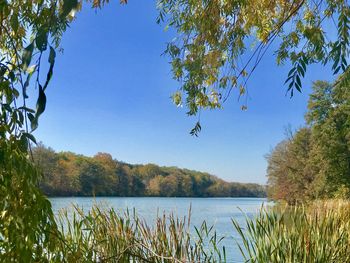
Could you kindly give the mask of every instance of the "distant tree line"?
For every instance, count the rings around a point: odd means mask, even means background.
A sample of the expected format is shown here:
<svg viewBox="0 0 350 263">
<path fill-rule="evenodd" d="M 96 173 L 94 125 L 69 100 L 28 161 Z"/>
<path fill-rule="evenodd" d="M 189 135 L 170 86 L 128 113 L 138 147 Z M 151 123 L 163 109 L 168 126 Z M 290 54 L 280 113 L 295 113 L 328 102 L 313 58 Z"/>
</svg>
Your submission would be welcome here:
<svg viewBox="0 0 350 263">
<path fill-rule="evenodd" d="M 290 133 L 285 140 L 279 143 L 267 157 L 268 163 L 268 193 L 269 197 L 275 200 L 284 200 L 290 203 L 296 203 L 310 200 L 328 198 L 350 198 L 350 89 L 349 85 L 338 85 L 320 81 L 316 81 L 313 86 L 313 92 L 310 96 L 308 104 L 308 110 L 305 116 L 307 126 L 301 128 L 294 133 Z"/>
<path fill-rule="evenodd" d="M 88 157 L 68 152 L 55 152 L 53 149 L 40 145 L 33 149 L 33 156 L 36 163 L 40 166 L 43 171 L 43 177 L 40 183 L 40 187 L 47 196 L 152 196 L 175 197 L 266 197 L 265 186 L 254 184 L 248 184 L 227 182 L 207 173 L 200 172 L 174 167 L 161 167 L 153 164 L 139 165 L 134 165 L 114 160 L 111 155 L 106 153 L 99 153 L 92 157 Z"/>
</svg>

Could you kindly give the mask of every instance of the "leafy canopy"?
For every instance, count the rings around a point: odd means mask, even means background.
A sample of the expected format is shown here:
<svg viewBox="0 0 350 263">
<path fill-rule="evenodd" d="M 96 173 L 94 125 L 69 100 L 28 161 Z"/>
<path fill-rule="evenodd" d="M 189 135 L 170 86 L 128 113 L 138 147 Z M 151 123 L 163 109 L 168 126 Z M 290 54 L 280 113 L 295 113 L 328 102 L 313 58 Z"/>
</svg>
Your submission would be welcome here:
<svg viewBox="0 0 350 263">
<path fill-rule="evenodd" d="M 246 94 L 248 81 L 259 63 L 273 42 L 279 45 L 275 52 L 277 65 L 288 63 L 293 65 L 286 79 L 288 91 L 292 97 L 295 90 L 301 92 L 302 86 L 302 79 L 305 75 L 309 65 L 317 63 L 330 64 L 334 74 L 348 73 L 350 10 L 348 0 L 319 0 L 315 1 L 299 0 L 199 0 L 158 0 L 159 15 L 158 22 L 162 22 L 176 31 L 176 38 L 167 45 L 166 53 L 170 56 L 174 79 L 180 81 L 180 89 L 173 96 L 173 100 L 176 105 L 184 104 L 188 109 L 188 115 L 197 115 L 201 109 L 214 109 L 221 108 L 233 89 L 237 89 L 240 96 Z M 200 126 L 193 130 L 194 135 L 200 131 Z M 245 103 L 241 109 L 247 109 Z"/>
</svg>

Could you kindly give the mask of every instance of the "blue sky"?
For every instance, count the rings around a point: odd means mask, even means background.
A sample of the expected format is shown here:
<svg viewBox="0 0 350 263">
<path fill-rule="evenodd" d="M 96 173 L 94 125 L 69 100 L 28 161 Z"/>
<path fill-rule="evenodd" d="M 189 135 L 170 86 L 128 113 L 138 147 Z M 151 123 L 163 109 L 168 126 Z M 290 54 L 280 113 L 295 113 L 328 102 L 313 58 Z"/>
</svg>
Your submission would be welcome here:
<svg viewBox="0 0 350 263">
<path fill-rule="evenodd" d="M 154 1 L 131 1 L 125 6 L 119 6 L 117 0 L 97 12 L 86 6 L 65 34 L 62 41 L 63 53 L 57 56 L 53 79 L 47 91 L 47 108 L 40 120 L 39 128 L 36 132 L 37 139 L 58 151 L 71 151 L 91 156 L 98 152 L 109 152 L 116 159 L 131 163 L 155 163 L 160 165 L 175 166 L 209 172 L 229 181 L 266 183 L 266 164 L 264 155 L 284 137 L 284 129 L 288 125 L 295 129 L 303 125 L 308 95 L 312 81 L 319 79 L 327 80 L 332 77 L 328 70 L 318 67 L 309 68 L 304 82 L 304 90 L 302 94 L 297 94 L 291 99 L 286 94 L 286 88 L 283 84 L 290 67 L 276 67 L 272 51 L 268 52 L 248 84 L 250 97 L 247 111 L 241 111 L 237 93 L 233 93 L 229 100 L 225 103 L 223 110 L 202 112 L 202 131 L 198 139 L 188 134 L 197 119 L 186 117 L 186 109 L 177 108 L 171 103 L 170 96 L 178 88 L 178 83 L 172 80 L 168 58 L 160 55 L 164 52 L 166 42 L 172 38 L 172 34 L 163 30 L 164 26 L 155 24 L 157 13 Z"/>
</svg>

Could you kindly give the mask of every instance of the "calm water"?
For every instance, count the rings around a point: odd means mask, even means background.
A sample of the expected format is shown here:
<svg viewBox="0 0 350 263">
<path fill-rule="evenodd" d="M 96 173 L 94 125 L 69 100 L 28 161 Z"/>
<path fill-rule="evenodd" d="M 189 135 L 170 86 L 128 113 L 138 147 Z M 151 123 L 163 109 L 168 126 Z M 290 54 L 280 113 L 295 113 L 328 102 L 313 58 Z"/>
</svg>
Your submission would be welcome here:
<svg viewBox="0 0 350 263">
<path fill-rule="evenodd" d="M 243 262 L 240 252 L 236 244 L 236 240 L 239 241 L 239 237 L 235 231 L 231 222 L 231 218 L 236 219 L 243 227 L 245 216 L 253 217 L 257 213 L 261 206 L 267 202 L 265 198 L 153 198 L 147 197 L 139 198 L 101 197 L 97 198 L 81 197 L 71 197 L 67 198 L 50 198 L 55 213 L 64 208 L 69 208 L 73 204 L 77 205 L 86 211 L 89 210 L 94 203 L 101 203 L 120 211 L 125 211 L 127 208 L 136 210 L 137 214 L 144 218 L 148 223 L 152 224 L 158 214 L 164 213 L 168 214 L 172 212 L 180 217 L 187 216 L 190 206 L 192 207 L 191 224 L 199 227 L 203 220 L 207 221 L 208 225 L 214 225 L 219 236 L 225 236 L 222 246 L 225 244 L 228 262 Z"/>
</svg>

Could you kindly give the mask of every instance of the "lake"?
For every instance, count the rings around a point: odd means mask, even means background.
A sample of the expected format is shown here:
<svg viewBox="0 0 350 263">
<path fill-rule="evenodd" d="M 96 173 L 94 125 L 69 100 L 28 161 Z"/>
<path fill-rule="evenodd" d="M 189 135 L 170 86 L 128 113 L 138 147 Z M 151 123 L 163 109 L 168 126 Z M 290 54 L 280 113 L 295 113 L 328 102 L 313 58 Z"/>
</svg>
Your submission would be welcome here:
<svg viewBox="0 0 350 263">
<path fill-rule="evenodd" d="M 200 226 L 205 219 L 209 225 L 214 225 L 217 232 L 218 236 L 225 236 L 222 245 L 225 245 L 228 262 L 244 262 L 235 241 L 239 241 L 239 237 L 235 231 L 231 222 L 231 218 L 236 219 L 244 227 L 245 216 L 254 217 L 262 205 L 266 205 L 268 201 L 264 198 L 175 198 L 143 197 L 98 197 L 94 198 L 88 197 L 65 197 L 63 198 L 50 198 L 55 215 L 61 208 L 69 208 L 73 204 L 77 205 L 86 211 L 90 209 L 94 203 L 101 203 L 122 212 L 128 209 L 135 209 L 138 215 L 145 219 L 151 226 L 158 214 L 167 213 L 165 214 L 173 213 L 180 217 L 187 216 L 190 206 L 192 210 L 191 217 L 192 226 Z"/>
</svg>

